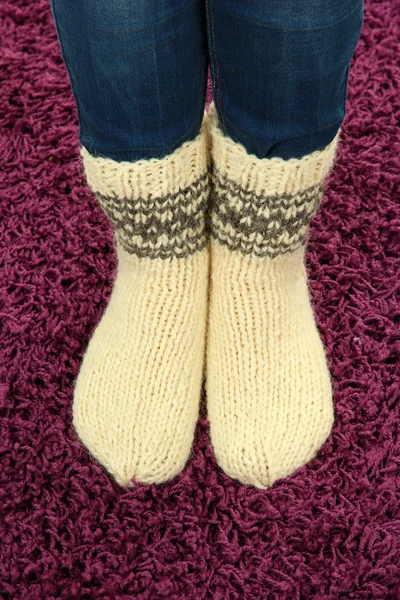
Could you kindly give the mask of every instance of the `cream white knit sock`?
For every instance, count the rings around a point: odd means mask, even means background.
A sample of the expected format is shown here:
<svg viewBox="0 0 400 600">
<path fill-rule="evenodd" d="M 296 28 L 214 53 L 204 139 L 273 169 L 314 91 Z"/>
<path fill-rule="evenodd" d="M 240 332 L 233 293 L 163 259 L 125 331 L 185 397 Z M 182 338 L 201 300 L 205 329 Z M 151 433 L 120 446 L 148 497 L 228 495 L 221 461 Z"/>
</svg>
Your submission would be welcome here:
<svg viewBox="0 0 400 600">
<path fill-rule="evenodd" d="M 323 347 L 316 326 L 310 302 L 304 260 L 305 243 L 310 219 L 315 213 L 323 192 L 323 183 L 334 160 L 339 134 L 328 147 L 303 158 L 286 161 L 275 158 L 262 160 L 248 154 L 244 148 L 223 134 L 218 125 L 215 109 L 211 107 L 209 118 L 212 140 L 213 172 L 212 249 L 211 261 L 212 282 L 209 313 L 209 326 L 207 356 L 207 395 L 211 440 L 219 465 L 231 477 L 260 488 L 267 488 L 277 479 L 287 476 L 312 458 L 329 435 L 333 420 L 331 384 Z"/>
<path fill-rule="evenodd" d="M 182 470 L 190 452 L 198 413 L 203 371 L 209 261 L 205 217 L 208 195 L 207 134 L 205 124 L 194 142 L 187 142 L 172 154 L 163 159 L 144 160 L 132 163 L 92 157 L 85 149 L 81 150 L 87 180 L 103 209 L 114 225 L 118 257 L 118 270 L 110 301 L 86 351 L 76 384 L 73 408 L 73 422 L 79 437 L 93 455 L 114 477 L 122 485 L 131 485 L 132 480 L 146 484 L 164 482 Z"/>
</svg>

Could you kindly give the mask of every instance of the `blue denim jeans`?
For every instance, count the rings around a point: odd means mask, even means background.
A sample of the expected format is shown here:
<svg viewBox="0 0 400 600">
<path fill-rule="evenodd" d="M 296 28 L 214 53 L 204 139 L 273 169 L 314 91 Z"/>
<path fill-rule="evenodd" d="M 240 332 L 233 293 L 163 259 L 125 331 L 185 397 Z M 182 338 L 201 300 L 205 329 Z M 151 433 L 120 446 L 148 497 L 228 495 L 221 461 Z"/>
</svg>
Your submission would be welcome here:
<svg viewBox="0 0 400 600">
<path fill-rule="evenodd" d="M 198 134 L 204 111 L 208 69 L 210 64 L 213 83 L 213 94 L 222 130 L 257 157 L 300 157 L 325 146 L 334 138 L 345 116 L 349 65 L 361 32 L 363 17 L 363 0 L 50 0 L 63 58 L 67 68 L 77 106 L 81 143 L 92 155 L 130 161 L 146 158 L 162 158 Z"/>
</svg>

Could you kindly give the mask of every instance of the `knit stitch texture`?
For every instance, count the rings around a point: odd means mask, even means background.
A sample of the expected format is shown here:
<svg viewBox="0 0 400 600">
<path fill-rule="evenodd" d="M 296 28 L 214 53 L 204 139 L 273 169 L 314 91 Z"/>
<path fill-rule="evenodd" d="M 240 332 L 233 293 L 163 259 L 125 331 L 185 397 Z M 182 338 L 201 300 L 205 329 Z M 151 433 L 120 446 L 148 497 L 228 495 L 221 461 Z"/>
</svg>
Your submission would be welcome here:
<svg viewBox="0 0 400 600">
<path fill-rule="evenodd" d="M 118 162 L 105 158 L 91 156 L 85 148 L 81 149 L 87 180 L 105 213 L 113 224 L 115 228 L 117 242 L 128 252 L 140 257 L 157 258 L 185 257 L 203 249 L 209 241 L 205 225 L 208 206 L 209 184 L 207 165 L 208 154 L 206 129 L 203 123 L 201 133 L 194 141 L 184 144 L 174 152 L 161 160 L 157 159 L 143 160 L 132 163 L 126 161 Z"/>
<path fill-rule="evenodd" d="M 219 127 L 214 105 L 209 118 L 212 143 L 213 168 L 212 215 L 212 282 L 210 302 L 207 360 L 207 394 L 211 439 L 219 464 L 227 474 L 247 484 L 266 489 L 277 479 L 287 476 L 313 458 L 330 433 L 333 420 L 331 384 L 322 344 L 316 326 L 309 298 L 304 260 L 304 245 L 309 223 L 319 204 L 326 176 L 332 166 L 338 142 L 339 135 L 324 149 L 299 159 L 259 159 L 248 154 L 244 147 L 223 134 Z"/>
<path fill-rule="evenodd" d="M 247 154 L 245 148 L 224 135 L 217 125 L 217 117 L 214 104 L 209 111 L 213 149 L 213 193 L 215 197 L 212 207 L 212 223 L 213 237 L 232 250 L 260 257 L 268 256 L 272 258 L 279 255 L 296 250 L 304 243 L 307 235 L 309 222 L 316 212 L 322 197 L 324 180 L 332 164 L 340 132 L 323 152 L 317 151 L 299 160 L 293 159 L 286 161 L 276 158 L 265 160 Z"/>
<path fill-rule="evenodd" d="M 209 255 L 204 224 L 209 189 L 208 176 L 207 130 L 204 123 L 196 140 L 184 144 L 168 157 L 129 163 L 94 157 L 82 150 L 87 179 L 100 204 L 114 224 L 117 243 L 118 266 L 114 289 L 106 310 L 89 344 L 76 382 L 73 409 L 73 422 L 79 437 L 89 450 L 121 485 L 161 483 L 176 475 L 184 466 L 190 451 L 198 415 L 203 370 Z"/>
</svg>

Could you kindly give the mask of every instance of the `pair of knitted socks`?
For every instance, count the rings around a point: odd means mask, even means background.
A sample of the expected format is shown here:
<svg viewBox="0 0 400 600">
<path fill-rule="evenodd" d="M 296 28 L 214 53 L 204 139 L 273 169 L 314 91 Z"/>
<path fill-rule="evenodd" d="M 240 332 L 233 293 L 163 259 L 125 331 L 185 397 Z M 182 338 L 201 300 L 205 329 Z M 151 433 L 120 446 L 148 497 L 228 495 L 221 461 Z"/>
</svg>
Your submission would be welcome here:
<svg viewBox="0 0 400 600">
<path fill-rule="evenodd" d="M 114 227 L 118 257 L 118 270 L 110 302 L 88 346 L 75 387 L 73 422 L 79 437 L 96 459 L 123 485 L 161 483 L 182 471 L 191 449 L 198 413 L 204 363 L 206 367 L 206 388 L 211 440 L 219 466 L 231 477 L 260 488 L 270 487 L 274 480 L 289 475 L 313 457 L 330 433 L 333 417 L 330 378 L 310 302 L 303 258 L 308 226 L 322 196 L 324 181 L 334 160 L 338 136 L 325 148 L 300 159 L 258 159 L 221 132 L 214 107 L 210 109 L 197 138 L 163 159 L 144 160 L 132 163 L 93 157 L 85 149 L 81 151 L 88 183 Z"/>
</svg>

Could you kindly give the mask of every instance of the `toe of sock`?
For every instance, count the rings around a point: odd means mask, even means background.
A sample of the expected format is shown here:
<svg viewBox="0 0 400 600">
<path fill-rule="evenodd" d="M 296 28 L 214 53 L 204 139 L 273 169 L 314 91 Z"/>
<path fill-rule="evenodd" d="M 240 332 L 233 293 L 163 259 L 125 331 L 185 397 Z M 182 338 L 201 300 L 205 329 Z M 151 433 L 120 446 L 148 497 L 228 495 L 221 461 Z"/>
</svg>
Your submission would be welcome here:
<svg viewBox="0 0 400 600">
<path fill-rule="evenodd" d="M 133 426 L 129 427 L 126 422 L 118 424 L 114 422 L 112 432 L 110 427 L 103 428 L 98 420 L 89 418 L 78 410 L 74 410 L 73 419 L 74 428 L 79 439 L 95 459 L 106 469 L 119 485 L 127 487 L 133 487 L 137 484 L 143 485 L 160 484 L 172 479 L 184 468 L 191 450 L 191 437 L 186 430 L 184 436 L 175 436 L 173 440 L 168 440 L 155 436 L 151 438 L 138 434 L 132 435 Z M 140 444 L 134 440 L 142 439 Z"/>
<path fill-rule="evenodd" d="M 284 434 L 278 438 L 270 436 L 267 443 L 266 438 L 255 440 L 253 435 L 249 440 L 244 440 L 242 445 L 234 444 L 228 447 L 226 443 L 228 437 L 237 440 L 239 436 L 229 436 L 225 430 L 219 437 L 214 430 L 211 435 L 215 455 L 219 466 L 225 474 L 243 484 L 252 486 L 261 489 L 267 489 L 273 485 L 275 481 L 285 478 L 293 474 L 300 468 L 316 457 L 319 451 L 330 435 L 333 423 L 333 411 L 327 410 L 317 430 L 304 432 L 290 438 Z"/>
<path fill-rule="evenodd" d="M 211 431 L 211 439 L 214 452 L 218 465 L 226 475 L 233 479 L 238 481 L 243 484 L 253 486 L 262 489 L 266 489 L 271 486 L 273 481 L 271 477 L 269 461 L 266 453 L 258 447 L 257 449 L 249 442 L 242 444 L 226 445 L 227 437 L 221 437 L 217 435 L 215 431 Z"/>
</svg>

